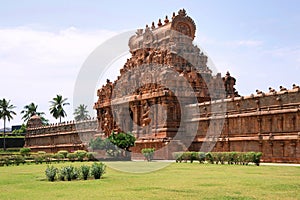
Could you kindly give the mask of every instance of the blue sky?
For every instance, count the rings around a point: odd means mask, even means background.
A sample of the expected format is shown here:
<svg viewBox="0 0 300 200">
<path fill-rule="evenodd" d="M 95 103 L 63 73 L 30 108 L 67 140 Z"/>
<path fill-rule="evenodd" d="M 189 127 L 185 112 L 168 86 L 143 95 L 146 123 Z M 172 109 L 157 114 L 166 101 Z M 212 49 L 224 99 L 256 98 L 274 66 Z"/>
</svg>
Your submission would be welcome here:
<svg viewBox="0 0 300 200">
<path fill-rule="evenodd" d="M 243 95 L 249 95 L 257 89 L 265 91 L 271 86 L 278 89 L 280 85 L 290 88 L 293 83 L 300 84 L 298 76 L 300 69 L 300 1 L 257 0 L 247 1 L 238 0 L 216 1 L 181 1 L 177 0 L 167 1 L 62 1 L 55 0 L 49 1 L 4 1 L 0 0 L 0 61 L 1 75 L 6 74 L 0 80 L 0 97 L 10 99 L 17 108 L 18 116 L 8 125 L 21 124 L 20 112 L 24 105 L 34 102 L 39 105 L 40 110 L 46 113 L 51 122 L 57 122 L 48 114 L 49 100 L 57 94 L 61 94 L 69 99 L 72 106 L 67 107 L 68 120 L 74 119 L 72 115 L 73 110 L 72 99 L 74 83 L 81 66 L 89 54 L 104 41 L 114 35 L 124 31 L 145 27 L 145 25 L 171 14 L 182 8 L 186 9 L 189 16 L 193 17 L 197 27 L 195 42 L 203 48 L 213 61 L 218 70 L 224 75 L 228 69 L 237 79 L 237 89 Z M 4 123 L 0 121 L 0 128 Z"/>
</svg>

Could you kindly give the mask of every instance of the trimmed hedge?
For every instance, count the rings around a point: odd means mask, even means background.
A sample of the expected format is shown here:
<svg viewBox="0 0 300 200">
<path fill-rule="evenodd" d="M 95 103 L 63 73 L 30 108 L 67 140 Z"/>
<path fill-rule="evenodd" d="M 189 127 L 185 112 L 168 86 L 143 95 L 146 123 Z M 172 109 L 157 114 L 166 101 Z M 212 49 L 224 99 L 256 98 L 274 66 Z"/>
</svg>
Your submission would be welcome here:
<svg viewBox="0 0 300 200">
<path fill-rule="evenodd" d="M 176 162 L 180 162 L 184 161 L 185 162 L 190 161 L 192 164 L 195 160 L 201 162 L 199 163 L 204 163 L 205 161 L 212 164 L 225 164 L 225 163 L 229 164 L 233 164 L 248 165 L 249 163 L 253 163 L 258 166 L 259 166 L 260 162 L 260 157 L 261 159 L 262 153 L 260 152 L 210 152 L 206 153 L 202 152 L 176 152 L 172 154 L 174 155 L 173 156 L 176 161 Z"/>
</svg>

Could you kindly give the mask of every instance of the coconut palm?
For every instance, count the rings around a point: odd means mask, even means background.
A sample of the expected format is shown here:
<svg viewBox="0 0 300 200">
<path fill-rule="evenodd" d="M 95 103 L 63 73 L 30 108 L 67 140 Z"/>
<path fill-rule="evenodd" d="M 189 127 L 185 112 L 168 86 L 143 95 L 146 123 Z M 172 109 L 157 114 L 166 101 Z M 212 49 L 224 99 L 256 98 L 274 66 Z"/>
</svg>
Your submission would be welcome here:
<svg viewBox="0 0 300 200">
<path fill-rule="evenodd" d="M 90 119 L 90 115 L 87 113 L 89 113 L 87 109 L 87 106 L 83 104 L 81 104 L 74 110 L 76 111 L 72 114 L 75 116 L 75 120 L 77 121 Z"/>
<path fill-rule="evenodd" d="M 23 114 L 22 120 L 23 118 L 25 125 L 26 123 L 32 116 L 36 115 L 40 116 L 43 123 L 45 124 L 49 123 L 47 122 L 49 121 L 42 116 L 46 114 L 43 112 L 37 112 L 38 105 L 36 105 L 32 102 L 29 104 L 24 106 L 24 110 L 21 111 L 21 114 Z"/>
<path fill-rule="evenodd" d="M 50 114 L 52 114 L 52 116 L 56 119 L 60 118 L 59 119 L 61 124 L 61 119 L 62 117 L 66 117 L 67 115 L 64 109 L 63 110 L 63 106 L 70 105 L 67 101 L 67 98 L 63 98 L 62 95 L 57 95 L 54 99 L 53 97 L 53 101 L 50 101 L 51 105 L 50 106 Z"/>
<path fill-rule="evenodd" d="M 6 143 L 5 139 L 6 127 L 6 120 L 11 121 L 9 120 L 13 119 L 12 115 L 16 115 L 16 114 L 12 109 L 16 108 L 15 107 L 14 105 L 10 104 L 10 100 L 7 101 L 4 97 L 2 100 L 0 98 L 0 119 L 3 119 L 4 123 L 3 141 L 3 146 L 4 152 L 6 149 Z"/>
</svg>

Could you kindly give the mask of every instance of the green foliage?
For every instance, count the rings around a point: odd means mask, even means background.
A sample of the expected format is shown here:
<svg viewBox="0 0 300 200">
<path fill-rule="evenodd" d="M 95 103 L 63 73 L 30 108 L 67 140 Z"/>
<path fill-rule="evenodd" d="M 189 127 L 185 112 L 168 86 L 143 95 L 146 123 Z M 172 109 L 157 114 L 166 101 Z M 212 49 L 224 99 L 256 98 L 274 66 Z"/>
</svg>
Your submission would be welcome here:
<svg viewBox="0 0 300 200">
<path fill-rule="evenodd" d="M 198 160 L 200 163 L 204 163 L 204 161 L 205 161 L 212 164 L 224 164 L 226 163 L 231 164 L 235 164 L 248 165 L 249 163 L 253 163 L 259 166 L 260 160 L 262 153 L 260 152 L 209 152 L 205 154 L 204 152 L 176 152 L 172 154 L 174 155 L 173 156 L 176 161 L 176 162 L 180 162 L 190 160 L 191 164 L 194 160 Z"/>
<path fill-rule="evenodd" d="M 77 177 L 79 176 L 78 169 L 73 166 L 70 165 L 70 166 L 63 167 L 60 171 L 61 172 L 65 173 L 64 174 L 64 179 L 68 180 L 69 181 L 79 178 Z M 63 175 L 59 175 L 59 176 L 61 180 L 61 176 Z"/>
<path fill-rule="evenodd" d="M 105 172 L 105 170 L 106 166 L 102 163 L 101 162 L 99 163 L 96 162 L 92 164 L 91 169 L 91 175 L 93 175 L 95 179 L 100 179 Z"/>
<path fill-rule="evenodd" d="M 110 142 L 118 147 L 127 151 L 129 151 L 129 148 L 133 146 L 134 146 L 135 141 L 136 139 L 132 134 L 128 132 L 129 133 L 117 133 L 117 134 L 113 132 L 109 137 Z"/>
<path fill-rule="evenodd" d="M 61 150 L 56 153 L 63 155 L 65 159 L 66 157 L 67 159 L 67 154 L 70 153 L 66 150 Z"/>
<path fill-rule="evenodd" d="M 83 104 L 80 104 L 75 110 L 73 114 L 75 116 L 75 120 L 77 121 L 86 120 L 90 119 L 90 117 L 89 113 L 87 109 L 87 106 Z"/>
<path fill-rule="evenodd" d="M 59 153 L 57 153 L 52 156 L 55 160 L 56 159 L 57 162 L 63 161 L 64 159 L 64 155 Z"/>
<path fill-rule="evenodd" d="M 25 158 L 23 156 L 19 155 L 16 155 L 11 158 L 14 160 L 14 164 L 18 166 L 20 164 L 24 164 L 25 162 Z"/>
<path fill-rule="evenodd" d="M 12 110 L 16 107 L 15 106 L 10 104 L 10 100 L 7 101 L 4 97 L 2 100 L 0 98 L 0 119 L 3 119 L 4 131 L 3 135 L 4 137 L 3 142 L 3 146 L 4 152 L 6 149 L 5 133 L 6 127 L 6 120 L 11 121 L 9 120 L 13 119 L 12 115 L 16 115 L 16 113 Z"/>
<path fill-rule="evenodd" d="M 113 132 L 109 137 L 103 140 L 99 137 L 95 138 L 96 139 L 91 139 L 89 146 L 94 150 L 106 150 L 107 154 L 113 157 L 118 157 L 123 156 L 127 157 L 127 152 L 129 152 L 130 147 L 134 146 L 135 140 L 136 140 L 134 136 L 130 133 L 115 133 Z"/>
<path fill-rule="evenodd" d="M 48 180 L 53 182 L 55 179 L 57 171 L 57 168 L 53 167 L 55 166 L 50 166 L 48 165 L 45 171 L 46 176 Z"/>
<path fill-rule="evenodd" d="M 99 137 L 94 138 L 96 139 L 91 139 L 89 145 L 93 150 L 99 150 L 104 149 L 104 145 L 103 140 Z"/>
<path fill-rule="evenodd" d="M 51 115 L 56 119 L 60 118 L 59 119 L 61 124 L 61 119 L 62 117 L 66 117 L 67 115 L 63 107 L 70 104 L 67 102 L 67 98 L 63 98 L 62 95 L 56 95 L 56 98 L 55 96 L 51 102 L 50 100 L 51 105 L 49 110 Z"/>
<path fill-rule="evenodd" d="M 31 150 L 30 148 L 21 148 L 20 150 L 20 154 L 23 156 L 28 156 L 30 154 Z"/>
<path fill-rule="evenodd" d="M 24 124 L 22 124 L 20 129 L 16 129 L 11 132 L 16 135 L 21 135 L 26 133 L 26 125 Z"/>
<path fill-rule="evenodd" d="M 64 181 L 65 181 L 66 173 L 67 175 L 66 169 L 67 168 L 63 167 L 61 168 L 60 168 L 58 172 L 58 176 L 59 180 Z"/>
<path fill-rule="evenodd" d="M 81 162 L 85 159 L 83 158 L 86 158 L 87 152 L 84 150 L 77 150 L 75 153 L 78 160 L 78 161 L 82 161 Z"/>
<path fill-rule="evenodd" d="M 155 148 L 143 148 L 145 149 L 141 149 L 143 150 L 141 151 L 144 156 L 148 162 L 152 160 L 155 152 Z"/>
<path fill-rule="evenodd" d="M 69 153 L 68 152 L 67 157 L 69 160 L 69 161 L 74 162 L 75 161 L 77 157 L 76 153 Z"/>
<path fill-rule="evenodd" d="M 87 155 L 88 161 L 95 161 L 96 160 L 95 155 L 97 153 L 93 152 L 87 152 Z"/>
<path fill-rule="evenodd" d="M 42 155 L 36 155 L 33 157 L 34 159 L 35 164 L 42 164 L 44 160 L 44 156 Z"/>
<path fill-rule="evenodd" d="M 37 112 L 38 105 L 34 105 L 36 104 L 32 102 L 29 104 L 24 106 L 24 110 L 21 111 L 21 114 L 23 114 L 22 119 L 23 119 L 25 124 L 26 124 L 29 119 L 33 116 L 36 115 L 40 117 L 42 121 L 43 124 L 48 124 L 48 120 L 42 116 L 46 114 L 43 112 Z"/>
<path fill-rule="evenodd" d="M 85 180 L 87 180 L 88 176 L 89 178 L 90 171 L 90 167 L 86 165 L 82 165 L 80 168 L 82 178 Z"/>
</svg>

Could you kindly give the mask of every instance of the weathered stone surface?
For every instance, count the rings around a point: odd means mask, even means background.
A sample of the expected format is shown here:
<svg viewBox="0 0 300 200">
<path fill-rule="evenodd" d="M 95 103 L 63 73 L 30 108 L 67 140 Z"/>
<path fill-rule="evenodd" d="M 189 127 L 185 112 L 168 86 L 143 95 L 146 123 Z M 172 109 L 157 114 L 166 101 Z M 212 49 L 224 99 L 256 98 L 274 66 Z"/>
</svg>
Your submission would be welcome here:
<svg viewBox="0 0 300 200">
<path fill-rule="evenodd" d="M 300 162 L 300 87 L 294 84 L 291 90 L 281 86 L 278 92 L 270 87 L 268 92 L 256 90 L 256 95 L 240 96 L 234 87 L 236 80 L 228 71 L 223 78 L 220 73 L 213 75 L 207 64 L 207 56 L 192 42 L 195 36 L 196 26 L 184 9 L 173 15 L 171 20 L 167 16 L 164 21 L 159 20 L 156 27 L 153 21 L 151 28 L 138 29 L 135 35 L 129 39 L 129 45 L 131 56 L 120 70 L 120 75 L 113 83 L 109 80 L 97 92 L 98 99 L 94 106 L 97 111 L 97 120 L 83 123 L 70 123 L 41 127 L 29 126 L 26 138 L 26 146 L 34 149 L 55 152 L 61 149 L 74 150 L 83 148 L 95 133 L 107 138 L 112 132 L 132 132 L 137 138 L 136 143 L 132 150 L 132 158 L 142 159 L 141 148 L 156 148 L 155 159 L 172 159 L 172 152 L 189 150 L 194 151 L 263 151 L 263 161 L 270 162 Z"/>
</svg>

